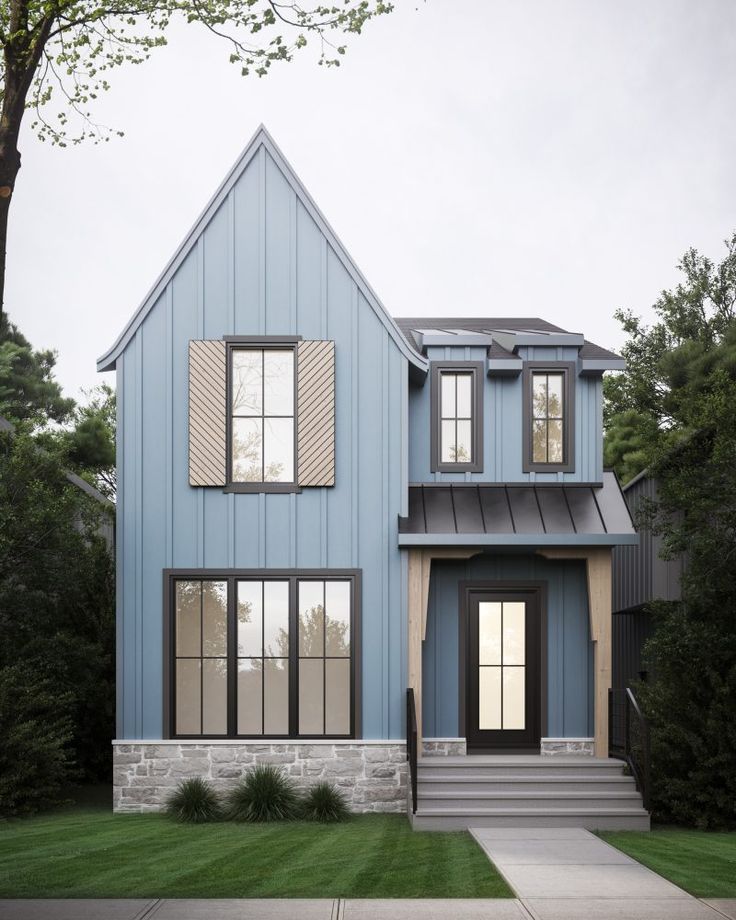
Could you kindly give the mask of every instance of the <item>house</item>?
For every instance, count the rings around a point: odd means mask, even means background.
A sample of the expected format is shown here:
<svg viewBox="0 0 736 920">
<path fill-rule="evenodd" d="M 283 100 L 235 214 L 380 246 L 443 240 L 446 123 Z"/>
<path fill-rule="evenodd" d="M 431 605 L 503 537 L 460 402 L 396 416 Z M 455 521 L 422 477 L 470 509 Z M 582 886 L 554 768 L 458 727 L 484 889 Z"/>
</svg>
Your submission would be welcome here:
<svg viewBox="0 0 736 920">
<path fill-rule="evenodd" d="M 355 811 L 404 811 L 410 778 L 419 786 L 416 826 L 466 826 L 470 814 L 476 823 L 541 821 L 604 827 L 649 827 L 633 782 L 607 756 L 607 698 L 611 674 L 611 551 L 638 540 L 615 476 L 602 466 L 602 373 L 624 365 L 620 358 L 542 319 L 392 319 L 268 133 L 261 127 L 98 369 L 116 370 L 118 402 L 118 686 L 114 805 L 116 811 L 156 811 L 181 778 L 202 774 L 224 788 L 255 762 L 279 763 L 302 785 L 323 777 L 341 786 Z M 522 783 L 473 793 L 462 770 L 484 765 Z M 409 779 L 407 762 L 407 687 L 414 691 L 420 764 Z"/>
</svg>

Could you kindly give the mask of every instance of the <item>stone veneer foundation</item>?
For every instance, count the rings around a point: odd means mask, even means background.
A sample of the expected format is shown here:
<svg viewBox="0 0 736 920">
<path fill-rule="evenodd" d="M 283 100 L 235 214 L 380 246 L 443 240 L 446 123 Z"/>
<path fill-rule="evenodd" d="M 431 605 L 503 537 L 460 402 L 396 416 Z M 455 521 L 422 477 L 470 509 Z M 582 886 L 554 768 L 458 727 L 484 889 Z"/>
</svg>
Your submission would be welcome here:
<svg viewBox="0 0 736 920">
<path fill-rule="evenodd" d="M 171 791 L 184 779 L 199 776 L 208 779 L 216 789 L 224 792 L 238 781 L 249 767 L 260 763 L 280 766 L 302 791 L 318 781 L 327 781 L 342 790 L 353 812 L 404 812 L 407 804 L 407 776 L 406 745 L 402 742 L 241 742 L 237 741 L 217 742 L 122 741 L 113 743 L 113 811 L 123 813 L 157 812 L 161 809 Z"/>
<path fill-rule="evenodd" d="M 422 752 L 423 756 L 465 756 L 467 752 L 466 749 L 466 739 L 462 738 L 428 738 L 422 740 Z"/>
<path fill-rule="evenodd" d="M 590 738 L 578 738 L 574 739 L 556 738 L 542 738 L 540 752 L 543 755 L 572 754 L 576 754 L 588 756 L 594 756 L 594 739 Z"/>
</svg>

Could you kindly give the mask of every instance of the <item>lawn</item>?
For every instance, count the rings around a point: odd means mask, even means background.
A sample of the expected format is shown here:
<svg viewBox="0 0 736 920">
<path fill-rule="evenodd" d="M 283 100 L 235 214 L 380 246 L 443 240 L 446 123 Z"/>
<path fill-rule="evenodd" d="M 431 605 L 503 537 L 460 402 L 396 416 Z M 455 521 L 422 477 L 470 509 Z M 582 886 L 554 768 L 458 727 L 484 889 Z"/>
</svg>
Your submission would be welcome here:
<svg viewBox="0 0 736 920">
<path fill-rule="evenodd" d="M 221 823 L 191 826 L 177 824 L 161 815 L 113 815 L 107 807 L 85 805 L 29 819 L 0 823 L 0 897 L 163 897 L 257 898 L 280 897 L 387 897 L 513 897 L 511 891 L 470 836 L 466 832 L 446 833 L 413 832 L 404 815 L 358 815 L 344 824 L 325 826 L 298 822 L 269 825 Z"/>
<path fill-rule="evenodd" d="M 600 836 L 606 841 L 697 897 L 736 898 L 736 833 L 720 833 L 674 828 L 659 828 L 648 832 L 601 832 Z"/>
</svg>

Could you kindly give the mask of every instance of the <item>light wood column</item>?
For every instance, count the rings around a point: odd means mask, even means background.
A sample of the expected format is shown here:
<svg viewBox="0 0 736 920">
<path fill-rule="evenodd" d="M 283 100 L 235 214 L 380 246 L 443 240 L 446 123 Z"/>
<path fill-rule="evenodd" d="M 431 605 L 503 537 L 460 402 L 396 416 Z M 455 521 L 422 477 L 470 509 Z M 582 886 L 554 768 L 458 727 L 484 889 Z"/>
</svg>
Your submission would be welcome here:
<svg viewBox="0 0 736 920">
<path fill-rule="evenodd" d="M 538 550 L 539 554 L 551 559 L 584 559 L 586 563 L 590 629 L 591 638 L 594 643 L 594 744 L 596 757 L 607 757 L 609 749 L 608 728 L 608 692 L 611 686 L 612 672 L 612 551 L 610 547 L 557 547 Z"/>
</svg>

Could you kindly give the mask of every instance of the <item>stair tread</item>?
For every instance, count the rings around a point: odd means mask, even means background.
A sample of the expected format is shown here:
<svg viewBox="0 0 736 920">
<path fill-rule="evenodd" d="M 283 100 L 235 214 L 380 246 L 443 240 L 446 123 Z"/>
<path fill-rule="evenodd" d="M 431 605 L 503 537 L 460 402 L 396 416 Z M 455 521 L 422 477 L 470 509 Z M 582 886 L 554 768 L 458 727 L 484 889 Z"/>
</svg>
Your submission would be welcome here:
<svg viewBox="0 0 736 920">
<path fill-rule="evenodd" d="M 552 783 L 569 784 L 573 782 L 578 783 L 615 783 L 626 784 L 634 781 L 632 776 L 624 775 L 618 775 L 606 777 L 594 776 L 577 776 L 573 777 L 556 775 L 544 776 L 536 776 L 505 774 L 486 777 L 477 775 L 469 776 L 457 776 L 453 774 L 433 774 L 429 776 L 423 776 L 420 767 L 417 777 L 420 783 L 427 782 L 477 783 L 481 782 L 496 783 Z"/>
<path fill-rule="evenodd" d="M 489 816 L 571 816 L 644 816 L 649 814 L 643 807 L 636 808 L 607 809 L 603 808 L 558 808 L 550 807 L 534 809 L 496 809 L 490 808 L 456 809 L 418 809 L 413 817 L 444 817 Z"/>
<path fill-rule="evenodd" d="M 568 799 L 573 800 L 582 798 L 609 799 L 639 799 L 640 795 L 636 790 L 629 792 L 609 792 L 603 791 L 581 792 L 517 792 L 509 791 L 491 792 L 475 791 L 461 792 L 457 791 L 447 792 L 440 791 L 434 792 L 420 792 L 420 797 L 427 798 L 458 799 L 457 800 L 481 798 L 498 799 Z"/>
</svg>

